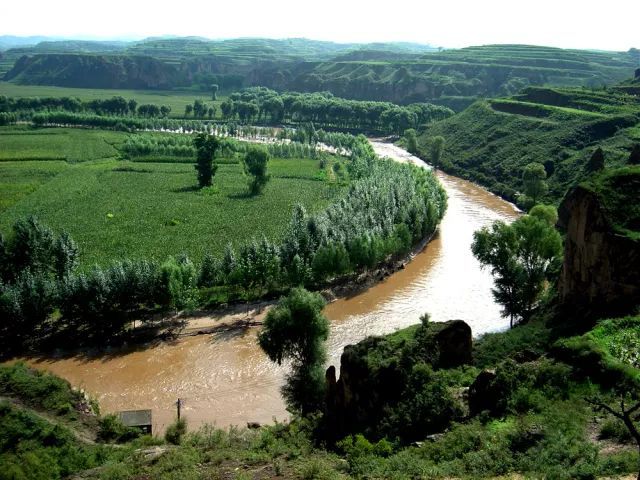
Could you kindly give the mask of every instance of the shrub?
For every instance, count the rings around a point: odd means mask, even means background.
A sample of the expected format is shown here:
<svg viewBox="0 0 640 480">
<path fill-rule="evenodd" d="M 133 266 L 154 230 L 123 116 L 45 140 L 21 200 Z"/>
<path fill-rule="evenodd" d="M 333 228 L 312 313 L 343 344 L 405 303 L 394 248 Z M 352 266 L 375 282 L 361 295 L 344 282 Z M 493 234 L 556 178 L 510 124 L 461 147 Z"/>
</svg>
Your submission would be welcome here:
<svg viewBox="0 0 640 480">
<path fill-rule="evenodd" d="M 97 434 L 98 440 L 102 442 L 110 442 L 123 443 L 139 437 L 141 434 L 140 430 L 126 426 L 120 421 L 116 415 L 106 415 L 99 420 L 99 430 Z"/>
<path fill-rule="evenodd" d="M 185 418 L 176 419 L 176 421 L 168 426 L 165 432 L 165 440 L 170 443 L 176 445 L 180 445 L 181 441 L 187 430 L 187 423 Z"/>
</svg>

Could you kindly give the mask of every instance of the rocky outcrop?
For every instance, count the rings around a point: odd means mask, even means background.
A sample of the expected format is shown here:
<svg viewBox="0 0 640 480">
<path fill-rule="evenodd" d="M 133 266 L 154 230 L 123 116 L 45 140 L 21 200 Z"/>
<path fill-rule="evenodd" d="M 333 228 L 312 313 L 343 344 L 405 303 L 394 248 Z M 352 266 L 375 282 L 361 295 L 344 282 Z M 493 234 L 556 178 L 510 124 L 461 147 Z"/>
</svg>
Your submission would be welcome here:
<svg viewBox="0 0 640 480">
<path fill-rule="evenodd" d="M 578 186 L 566 196 L 559 209 L 559 226 L 566 231 L 564 261 L 558 287 L 559 299 L 562 304 L 578 313 L 609 315 L 624 313 L 634 308 L 640 301 L 640 242 L 616 231 L 603 205 L 601 196 L 583 186 Z M 628 202 L 635 202 L 634 198 L 629 198 Z"/>
<path fill-rule="evenodd" d="M 341 357 L 340 378 L 336 379 L 336 370 L 333 365 L 328 368 L 326 374 L 326 416 L 328 436 L 339 439 L 350 433 L 366 431 L 367 427 L 383 421 L 388 411 L 401 401 L 411 401 L 405 395 L 408 382 L 414 366 L 418 364 L 425 364 L 434 369 L 456 367 L 471 362 L 472 348 L 471 328 L 462 319 L 446 322 L 431 322 L 405 330 L 412 333 L 399 342 L 393 337 L 404 332 L 385 337 L 369 337 L 355 345 L 346 346 Z"/>
</svg>

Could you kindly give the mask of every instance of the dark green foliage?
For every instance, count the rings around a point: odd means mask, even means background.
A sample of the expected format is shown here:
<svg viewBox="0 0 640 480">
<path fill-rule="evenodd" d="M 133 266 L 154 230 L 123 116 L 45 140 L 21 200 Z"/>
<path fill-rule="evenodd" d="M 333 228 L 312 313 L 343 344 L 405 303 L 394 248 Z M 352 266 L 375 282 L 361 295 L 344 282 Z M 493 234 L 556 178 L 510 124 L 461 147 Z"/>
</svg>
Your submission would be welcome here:
<svg viewBox="0 0 640 480">
<path fill-rule="evenodd" d="M 100 419 L 97 435 L 97 440 L 101 442 L 110 443 L 123 443 L 128 442 L 140 436 L 141 434 L 140 430 L 130 427 L 125 426 L 118 418 L 116 415 L 106 415 Z"/>
<path fill-rule="evenodd" d="M 414 365 L 409 375 L 398 404 L 390 408 L 388 417 L 381 420 L 380 430 L 390 437 L 399 436 L 405 441 L 418 440 L 424 438 L 426 433 L 444 431 L 453 421 L 462 417 L 463 411 L 460 402 L 456 400 L 445 376 L 434 373 L 429 365 L 422 363 Z"/>
<path fill-rule="evenodd" d="M 217 170 L 217 165 L 213 163 L 217 151 L 220 147 L 220 141 L 214 136 L 203 133 L 198 135 L 194 139 L 194 144 L 197 150 L 196 158 L 197 162 L 195 167 L 197 172 L 198 181 L 200 188 L 211 186 L 213 178 Z"/>
<path fill-rule="evenodd" d="M 315 253 L 311 265 L 313 272 L 317 279 L 321 282 L 329 278 L 333 275 L 341 275 L 350 271 L 351 267 L 350 262 L 350 257 L 346 249 L 342 244 L 332 245 L 321 246 Z"/>
<path fill-rule="evenodd" d="M 532 200 L 533 206 L 537 205 L 541 197 L 544 196 L 548 189 L 546 182 L 547 173 L 543 164 L 532 162 L 524 168 L 522 181 L 523 183 L 525 194 Z"/>
<path fill-rule="evenodd" d="M 633 440 L 629 431 L 621 420 L 614 417 L 610 417 L 605 419 L 600 427 L 599 434 L 599 439 L 610 439 L 620 443 L 631 443 Z"/>
<path fill-rule="evenodd" d="M 329 333 L 329 323 L 322 313 L 325 302 L 318 293 L 312 293 L 300 288 L 294 288 L 288 296 L 283 298 L 267 315 L 263 328 L 258 337 L 259 344 L 271 360 L 280 364 L 285 360 L 291 360 L 293 365 L 283 391 L 289 408 L 306 414 L 320 409 L 323 401 L 324 383 L 324 363 L 326 359 L 326 349 L 324 345 Z"/>
<path fill-rule="evenodd" d="M 441 432 L 463 416 L 462 403 L 456 394 L 454 386 L 469 386 L 477 370 L 464 366 L 450 370 L 442 368 L 448 352 L 440 349 L 439 334 L 447 329 L 457 328 L 456 322 L 430 323 L 426 314 L 421 325 L 413 326 L 384 337 L 369 337 L 355 345 L 346 347 L 341 358 L 341 373 L 346 376 L 342 388 L 349 392 L 344 396 L 329 397 L 325 419 L 327 436 L 339 439 L 346 435 L 361 433 L 370 439 L 397 439 L 402 443 L 422 440 L 429 434 Z"/>
<path fill-rule="evenodd" d="M 35 217 L 31 216 L 26 219 L 17 221 L 14 225 L 13 230 L 13 235 L 10 249 L 11 261 L 13 268 L 13 275 L 16 276 L 26 269 L 36 272 L 44 272 L 50 269 L 52 263 L 55 240 L 53 233 L 49 228 L 39 223 Z"/>
<path fill-rule="evenodd" d="M 522 354 L 535 357 L 542 355 L 548 348 L 550 343 L 551 331 L 542 321 L 533 321 L 504 332 L 485 334 L 475 341 L 473 350 L 474 364 L 480 368 L 487 368 L 498 363 L 506 358 L 512 358 Z"/>
<path fill-rule="evenodd" d="M 189 309 L 195 308 L 196 304 L 197 290 L 197 272 L 195 267 L 188 257 L 182 256 L 177 259 L 171 257 L 161 265 L 159 273 L 161 289 L 163 296 L 160 301 L 166 306 L 176 310 Z"/>
<path fill-rule="evenodd" d="M 220 105 L 225 119 L 232 119 L 237 116 L 243 123 L 266 120 L 268 115 L 270 123 L 277 124 L 283 121 L 306 125 L 311 123 L 325 127 L 370 130 L 389 133 L 401 134 L 409 129 L 414 129 L 422 125 L 451 116 L 454 112 L 448 108 L 426 103 L 416 103 L 403 107 L 385 102 L 347 100 L 333 96 L 330 92 L 314 93 L 303 93 L 291 92 L 280 94 L 265 87 L 253 87 L 232 94 L 229 99 Z"/>
<path fill-rule="evenodd" d="M 187 423 L 185 418 L 176 419 L 176 420 L 168 426 L 165 432 L 165 440 L 170 443 L 175 445 L 179 445 L 182 441 L 183 436 L 187 433 Z"/>
<path fill-rule="evenodd" d="M 429 140 L 429 162 L 436 168 L 441 168 L 441 163 L 442 156 L 444 149 L 445 141 L 444 137 L 440 136 L 435 136 Z"/>
<path fill-rule="evenodd" d="M 622 168 L 612 169 L 606 169 L 598 175 L 593 176 L 586 182 L 580 185 L 597 195 L 605 214 L 614 230 L 618 233 L 636 239 L 640 239 L 640 166 L 627 166 Z"/>
<path fill-rule="evenodd" d="M 269 154 L 266 149 L 258 146 L 251 146 L 247 151 L 244 157 L 243 162 L 245 174 L 251 177 L 249 180 L 249 190 L 252 196 L 260 193 L 265 186 L 269 179 L 269 175 L 267 173 L 267 166 L 269 159 Z"/>
<path fill-rule="evenodd" d="M 63 282 L 60 288 L 61 303 L 60 308 L 63 315 L 71 324 L 72 329 L 66 333 L 72 337 L 80 334 L 82 341 L 102 336 L 101 341 L 109 341 L 112 336 L 120 334 L 135 315 L 146 309 L 153 309 L 157 303 L 167 302 L 171 305 L 171 296 L 168 290 L 168 284 L 161 281 L 160 268 L 157 263 L 142 260 L 117 262 L 104 269 L 96 267 L 88 271 L 72 275 Z"/>
<path fill-rule="evenodd" d="M 635 144 L 633 147 L 628 159 L 627 163 L 630 165 L 640 165 L 640 144 Z"/>
<path fill-rule="evenodd" d="M 417 133 L 415 129 L 409 129 L 404 132 L 404 137 L 406 144 L 406 148 L 409 153 L 416 154 L 418 149 L 417 142 Z"/>
<path fill-rule="evenodd" d="M 597 172 L 602 171 L 605 167 L 605 161 L 604 154 L 601 148 L 599 146 L 595 151 L 590 158 L 588 162 L 585 166 L 585 171 L 589 173 Z"/>
<path fill-rule="evenodd" d="M 0 395 L 19 399 L 25 404 L 38 409 L 42 409 L 57 415 L 67 415 L 75 411 L 75 406 L 81 401 L 81 394 L 72 390 L 69 382 L 54 375 L 29 368 L 23 363 L 19 362 L 12 365 L 0 365 Z"/>
<path fill-rule="evenodd" d="M 510 225 L 496 221 L 490 228 L 486 227 L 474 233 L 472 248 L 473 253 L 483 266 L 490 266 L 494 279 L 495 286 L 492 291 L 496 301 L 503 306 L 502 315 L 510 317 L 511 327 L 517 319 L 525 321 L 529 319 L 544 290 L 546 281 L 552 280 L 559 270 L 561 264 L 562 242 L 560 235 L 554 227 L 557 214 L 551 206 L 535 206 L 529 214 L 519 218 Z"/>
<path fill-rule="evenodd" d="M 61 279 L 65 278 L 72 273 L 77 266 L 78 262 L 78 249 L 77 245 L 67 232 L 63 232 L 58 238 L 54 247 L 55 267 L 57 277 Z"/>
<path fill-rule="evenodd" d="M 78 445 L 70 431 L 63 427 L 49 423 L 32 413 L 13 406 L 6 402 L 0 402 L 0 463 L 3 467 L 0 471 L 0 478 L 8 480 L 19 479 L 52 480 L 66 478 L 72 473 L 93 467 L 100 463 L 96 461 L 95 453 L 88 448 Z"/>
</svg>

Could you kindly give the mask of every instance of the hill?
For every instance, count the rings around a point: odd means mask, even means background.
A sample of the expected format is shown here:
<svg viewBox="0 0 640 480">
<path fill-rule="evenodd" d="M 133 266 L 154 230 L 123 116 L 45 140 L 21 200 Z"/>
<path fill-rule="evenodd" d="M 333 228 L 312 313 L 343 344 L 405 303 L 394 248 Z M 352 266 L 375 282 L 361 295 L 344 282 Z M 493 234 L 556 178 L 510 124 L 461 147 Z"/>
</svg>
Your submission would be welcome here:
<svg viewBox="0 0 640 480">
<path fill-rule="evenodd" d="M 505 98 L 478 101 L 461 113 L 427 127 L 418 140 L 423 154 L 427 159 L 430 139 L 435 136 L 443 136 L 445 140 L 442 168 L 457 175 L 476 181 L 503 197 L 514 201 L 522 190 L 522 173 L 525 166 L 531 162 L 544 164 L 548 179 L 549 191 L 545 201 L 558 203 L 569 187 L 575 185 L 587 177 L 586 164 L 598 146 L 603 149 L 607 166 L 623 165 L 627 160 L 634 145 L 640 142 L 640 98 L 615 89 L 594 89 L 529 87 L 519 94 Z"/>
<path fill-rule="evenodd" d="M 494 45 L 439 51 L 427 46 L 397 43 L 379 44 L 340 44 L 302 39 L 241 39 L 211 41 L 195 38 L 148 39 L 129 44 L 122 50 L 120 44 L 100 42 L 79 42 L 72 48 L 73 42 L 47 42 L 36 47 L 8 50 L 4 56 L 5 80 L 26 84 L 95 87 L 114 84 L 119 88 L 193 88 L 207 90 L 213 82 L 228 90 L 251 86 L 264 86 L 275 89 L 308 92 L 327 90 L 341 97 L 365 100 L 384 100 L 402 104 L 427 101 L 443 104 L 460 111 L 478 98 L 512 94 L 529 85 L 598 86 L 618 83 L 632 75 L 639 62 L 634 52 L 606 52 L 571 50 L 524 45 Z M 101 73 L 87 77 L 79 64 Z M 150 69 L 157 80 L 148 79 Z"/>
</svg>

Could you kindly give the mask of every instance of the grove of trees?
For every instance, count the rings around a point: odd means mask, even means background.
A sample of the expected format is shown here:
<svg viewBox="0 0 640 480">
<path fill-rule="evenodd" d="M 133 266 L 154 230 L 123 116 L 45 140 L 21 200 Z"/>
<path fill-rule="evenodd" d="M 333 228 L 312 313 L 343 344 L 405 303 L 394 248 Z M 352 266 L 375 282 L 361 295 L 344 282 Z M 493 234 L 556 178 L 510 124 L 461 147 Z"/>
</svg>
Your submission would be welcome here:
<svg viewBox="0 0 640 480">
<path fill-rule="evenodd" d="M 446 209 L 446 195 L 432 173 L 410 165 L 377 158 L 366 138 L 361 136 L 352 141 L 350 158 L 345 159 L 351 184 L 343 195 L 322 211 L 309 215 L 300 204 L 294 208 L 291 220 L 281 242 L 273 242 L 264 237 L 253 238 L 237 248 L 229 244 L 223 252 L 212 252 L 196 265 L 185 255 L 159 262 L 151 259 L 123 260 L 105 266 L 77 269 L 78 247 L 65 232 L 56 234 L 33 218 L 18 221 L 7 240 L 0 239 L 0 338 L 11 343 L 2 346 L 5 353 L 18 350 L 61 333 L 64 340 L 78 343 L 95 342 L 107 343 L 125 333 L 133 319 L 149 318 L 148 312 L 194 308 L 203 301 L 202 292 L 221 292 L 229 297 L 233 292 L 242 291 L 254 298 L 300 286 L 319 288 L 335 278 L 373 267 L 389 258 L 405 254 L 410 248 L 435 230 Z M 209 135 L 201 135 L 202 160 L 207 164 L 219 146 L 219 140 Z"/>
<path fill-rule="evenodd" d="M 238 118 L 243 123 L 255 122 L 288 123 L 312 123 L 325 127 L 370 130 L 401 135 L 405 130 L 453 115 L 453 111 L 446 107 L 425 103 L 418 103 L 405 106 L 400 106 L 386 102 L 348 100 L 333 96 L 330 92 L 314 93 L 303 93 L 289 92 L 281 94 L 263 87 L 253 87 L 232 94 L 221 105 L 222 116 L 227 120 Z"/>
</svg>

